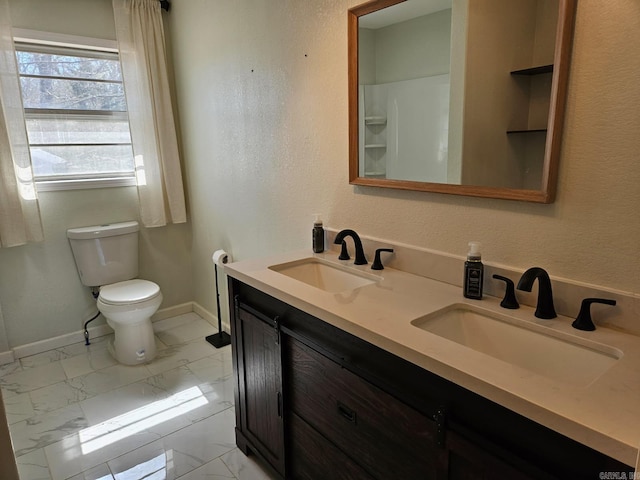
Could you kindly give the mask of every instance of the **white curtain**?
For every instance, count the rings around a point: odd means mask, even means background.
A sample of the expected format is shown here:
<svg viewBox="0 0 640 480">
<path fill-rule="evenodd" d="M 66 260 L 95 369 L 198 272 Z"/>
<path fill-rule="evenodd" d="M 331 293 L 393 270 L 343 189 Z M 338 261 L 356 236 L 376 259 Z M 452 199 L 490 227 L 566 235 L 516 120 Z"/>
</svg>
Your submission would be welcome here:
<svg viewBox="0 0 640 480">
<path fill-rule="evenodd" d="M 0 0 L 0 246 L 7 247 L 43 240 L 43 233 L 37 196 L 32 173 L 30 152 L 28 143 L 14 47 L 13 42 L 9 6 L 7 0 Z"/>
<path fill-rule="evenodd" d="M 169 88 L 161 8 L 158 0 L 113 0 L 114 14 L 127 103 L 136 169 L 141 221 L 147 227 L 163 226 L 169 223 L 186 223 L 186 211 L 175 124 Z"/>
</svg>

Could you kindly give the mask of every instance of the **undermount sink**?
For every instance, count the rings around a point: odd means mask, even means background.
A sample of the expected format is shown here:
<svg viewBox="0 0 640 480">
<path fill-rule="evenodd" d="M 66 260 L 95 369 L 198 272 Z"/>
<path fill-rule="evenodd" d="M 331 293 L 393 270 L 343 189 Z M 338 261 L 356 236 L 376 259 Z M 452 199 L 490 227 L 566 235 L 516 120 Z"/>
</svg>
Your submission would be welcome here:
<svg viewBox="0 0 640 480">
<path fill-rule="evenodd" d="M 587 386 L 598 378 L 618 361 L 624 355 L 619 349 L 564 333 L 551 330 L 546 327 L 501 314 L 487 311 L 467 304 L 455 304 L 441 310 L 412 321 L 413 325 L 421 329 L 474 350 L 548 378 L 581 386 Z"/>
<path fill-rule="evenodd" d="M 319 258 L 311 257 L 295 261 L 271 266 L 268 267 L 269 269 L 319 289 L 333 293 L 337 293 L 346 291 L 373 284 L 381 279 L 378 276 L 355 270 L 353 268 L 331 263 Z"/>
</svg>

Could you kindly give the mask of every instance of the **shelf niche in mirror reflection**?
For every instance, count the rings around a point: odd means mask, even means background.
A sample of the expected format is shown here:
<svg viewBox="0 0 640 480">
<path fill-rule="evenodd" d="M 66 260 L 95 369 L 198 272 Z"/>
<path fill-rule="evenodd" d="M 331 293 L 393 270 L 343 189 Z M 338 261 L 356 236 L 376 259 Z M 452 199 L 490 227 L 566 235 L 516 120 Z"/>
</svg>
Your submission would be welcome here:
<svg viewBox="0 0 640 480">
<path fill-rule="evenodd" d="M 555 198 L 576 0 L 373 0 L 348 10 L 349 112 L 349 180 L 350 184 L 545 203 L 551 203 Z"/>
</svg>

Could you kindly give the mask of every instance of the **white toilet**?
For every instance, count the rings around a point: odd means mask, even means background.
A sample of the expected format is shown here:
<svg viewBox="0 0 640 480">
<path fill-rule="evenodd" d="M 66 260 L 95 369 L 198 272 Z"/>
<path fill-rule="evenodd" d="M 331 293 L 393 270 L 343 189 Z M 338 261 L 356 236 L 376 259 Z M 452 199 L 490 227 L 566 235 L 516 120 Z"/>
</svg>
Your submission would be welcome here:
<svg viewBox="0 0 640 480">
<path fill-rule="evenodd" d="M 118 362 L 128 365 L 135 365 L 152 361 L 156 354 L 156 348 L 151 321 L 151 317 L 158 309 L 162 301 L 162 296 L 159 286 L 152 282 L 136 278 L 138 274 L 138 223 L 134 221 L 113 224 L 69 229 L 67 233 L 80 277 L 83 284 L 90 287 L 100 287 L 97 306 L 115 333 L 113 344 L 108 345 L 110 352 Z"/>
</svg>

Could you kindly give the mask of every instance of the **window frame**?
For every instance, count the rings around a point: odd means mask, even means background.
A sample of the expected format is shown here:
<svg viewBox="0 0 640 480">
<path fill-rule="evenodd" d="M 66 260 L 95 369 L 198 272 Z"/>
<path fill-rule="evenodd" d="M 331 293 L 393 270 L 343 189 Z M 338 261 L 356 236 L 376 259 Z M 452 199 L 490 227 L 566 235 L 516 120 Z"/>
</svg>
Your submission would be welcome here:
<svg viewBox="0 0 640 480">
<path fill-rule="evenodd" d="M 102 39 L 13 28 L 13 39 L 16 50 L 38 50 L 46 53 L 47 50 L 61 54 L 67 49 L 76 51 L 81 50 L 87 50 L 88 56 L 99 59 L 102 52 L 109 57 L 118 56 L 118 46 L 115 40 Z M 80 178 L 66 178 L 62 175 L 48 178 L 44 176 L 35 177 L 34 181 L 39 192 L 84 189 L 136 186 L 135 170 L 119 174 L 88 174 Z M 35 109 L 24 108 L 25 119 L 34 118 L 42 113 Z M 75 111 L 70 116 L 87 119 L 97 112 Z M 104 112 L 103 114 L 120 118 L 128 121 L 128 112 Z M 71 111 L 62 110 L 57 112 L 63 114 Z M 47 109 L 46 114 L 53 113 Z"/>
</svg>

